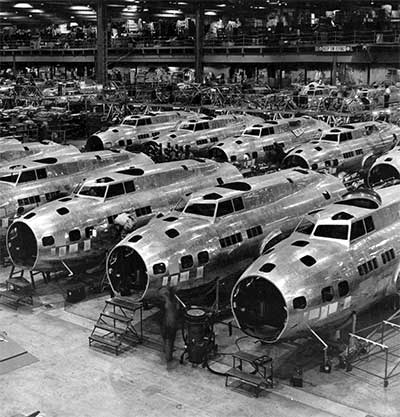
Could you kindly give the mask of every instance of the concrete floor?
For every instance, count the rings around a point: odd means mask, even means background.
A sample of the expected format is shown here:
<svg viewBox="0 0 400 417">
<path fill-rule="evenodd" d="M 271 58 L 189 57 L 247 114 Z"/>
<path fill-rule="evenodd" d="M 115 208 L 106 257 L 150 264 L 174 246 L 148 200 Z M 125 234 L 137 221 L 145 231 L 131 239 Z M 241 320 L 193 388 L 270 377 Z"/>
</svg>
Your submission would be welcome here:
<svg viewBox="0 0 400 417">
<path fill-rule="evenodd" d="M 389 387 L 385 389 L 379 379 L 357 372 L 347 373 L 341 370 L 333 370 L 331 374 L 320 374 L 316 362 L 304 372 L 305 388 L 292 388 L 286 379 L 278 379 L 275 388 L 264 392 L 257 398 L 224 386 L 224 378 L 213 374 L 200 367 L 193 367 L 189 364 L 180 365 L 177 359 L 168 368 L 161 353 L 149 345 L 139 345 L 117 357 L 88 347 L 88 336 L 107 296 L 103 296 L 86 300 L 77 304 L 64 306 L 62 299 L 53 295 L 51 299 L 55 301 L 51 306 L 43 304 L 33 308 L 21 308 L 16 311 L 0 305 L 0 331 L 4 331 L 30 353 L 39 358 L 37 362 L 0 376 L 0 417 L 11 417 L 20 413 L 27 415 L 38 410 L 46 417 L 83 417 L 182 416 L 258 416 L 281 417 L 341 416 L 345 417 L 390 416 L 400 416 L 399 378 L 391 380 Z M 234 340 L 242 335 L 237 331 L 232 339 L 227 336 L 226 328 L 218 327 L 216 339 L 221 351 L 229 352 L 236 351 Z M 241 348 L 262 351 L 268 348 L 248 339 L 240 343 Z M 221 370 L 227 369 L 231 360 L 227 355 L 212 363 L 212 367 Z M 0 282 L 6 278 L 5 270 L 0 272 Z M 268 353 L 275 355 L 279 348 L 272 348 Z M 179 358 L 179 343 L 175 357 Z M 294 346 L 285 346 L 289 351 Z"/>
</svg>

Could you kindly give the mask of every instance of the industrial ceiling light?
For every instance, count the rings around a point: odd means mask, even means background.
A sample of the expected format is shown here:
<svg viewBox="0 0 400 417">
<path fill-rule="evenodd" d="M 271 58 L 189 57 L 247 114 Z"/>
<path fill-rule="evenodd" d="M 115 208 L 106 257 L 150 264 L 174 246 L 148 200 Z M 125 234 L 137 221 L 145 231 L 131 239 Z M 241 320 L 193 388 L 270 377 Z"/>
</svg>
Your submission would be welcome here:
<svg viewBox="0 0 400 417">
<path fill-rule="evenodd" d="M 136 5 L 131 5 L 133 6 L 128 6 L 123 9 L 122 12 L 135 12 L 133 13 L 137 12 L 138 8 Z"/>
<path fill-rule="evenodd" d="M 76 5 L 78 6 L 70 6 L 70 9 L 75 11 L 79 11 L 92 10 L 90 6 Z"/>
<path fill-rule="evenodd" d="M 14 8 L 27 9 L 31 9 L 32 7 L 32 5 L 28 3 L 26 3 L 20 2 L 22 3 L 17 3 L 13 6 Z"/>
<path fill-rule="evenodd" d="M 96 15 L 96 13 L 93 9 L 92 11 L 90 10 L 80 10 L 82 11 L 77 11 L 76 13 L 77 15 L 94 16 Z"/>
<path fill-rule="evenodd" d="M 30 13 L 39 14 L 45 13 L 44 12 L 44 10 L 40 9 L 32 9 L 31 8 Z"/>
<path fill-rule="evenodd" d="M 208 16 L 215 16 L 218 14 L 214 11 L 206 11 L 204 14 Z"/>
<path fill-rule="evenodd" d="M 168 9 L 170 10 L 165 10 L 165 13 L 168 14 L 182 14 L 182 10 L 178 9 L 177 10 L 173 9 Z"/>
</svg>

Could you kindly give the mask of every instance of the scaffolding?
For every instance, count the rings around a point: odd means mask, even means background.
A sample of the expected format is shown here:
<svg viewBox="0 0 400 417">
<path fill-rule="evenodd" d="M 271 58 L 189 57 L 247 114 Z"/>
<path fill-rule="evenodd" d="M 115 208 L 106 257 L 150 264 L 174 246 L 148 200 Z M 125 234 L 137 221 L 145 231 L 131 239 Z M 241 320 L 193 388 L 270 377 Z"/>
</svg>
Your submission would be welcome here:
<svg viewBox="0 0 400 417">
<path fill-rule="evenodd" d="M 380 323 L 369 326 L 349 334 L 349 345 L 344 357 L 347 372 L 356 369 L 383 380 L 383 384 L 385 389 L 389 384 L 390 379 L 399 375 L 400 371 L 399 367 L 400 363 L 400 324 L 398 323 L 400 319 L 400 310 L 397 310 L 388 320 L 384 320 Z"/>
</svg>

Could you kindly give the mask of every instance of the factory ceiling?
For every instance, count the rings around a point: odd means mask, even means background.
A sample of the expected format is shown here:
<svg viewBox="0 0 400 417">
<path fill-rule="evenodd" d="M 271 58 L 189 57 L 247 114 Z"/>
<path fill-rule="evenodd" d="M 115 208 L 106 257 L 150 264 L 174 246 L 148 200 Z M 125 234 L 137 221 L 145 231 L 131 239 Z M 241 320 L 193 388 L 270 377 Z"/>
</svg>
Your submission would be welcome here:
<svg viewBox="0 0 400 417">
<path fill-rule="evenodd" d="M 294 7 L 314 9 L 318 9 L 323 5 L 329 9 L 369 7 L 377 7 L 388 2 L 383 0 L 311 0 L 307 1 L 293 0 L 206 0 L 202 1 L 194 0 L 177 1 L 161 0 L 104 0 L 108 7 L 108 15 L 110 19 L 117 20 L 136 19 L 140 17 L 145 20 L 164 18 L 177 19 L 193 15 L 195 9 L 200 2 L 203 6 L 206 16 L 215 17 L 255 17 L 278 8 Z M 27 25 L 76 22 L 96 22 L 96 0 L 29 0 L 25 1 L 9 0 L 0 0 L 0 25 L 10 24 Z"/>
</svg>

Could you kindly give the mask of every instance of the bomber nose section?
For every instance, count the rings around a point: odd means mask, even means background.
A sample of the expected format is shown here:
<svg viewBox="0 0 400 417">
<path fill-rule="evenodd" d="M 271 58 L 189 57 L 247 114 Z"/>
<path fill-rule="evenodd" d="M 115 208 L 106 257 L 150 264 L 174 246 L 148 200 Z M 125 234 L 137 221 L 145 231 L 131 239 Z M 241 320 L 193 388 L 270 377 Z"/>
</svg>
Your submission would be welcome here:
<svg viewBox="0 0 400 417">
<path fill-rule="evenodd" d="M 30 227 L 24 223 L 16 220 L 9 228 L 7 234 L 7 246 L 10 257 L 13 263 L 16 265 L 30 269 L 34 267 L 38 256 L 38 249 L 36 237 Z"/>
<path fill-rule="evenodd" d="M 226 154 L 221 148 L 215 147 L 210 150 L 209 155 L 210 158 L 215 160 L 218 162 L 229 162 L 228 156 Z"/>
<path fill-rule="evenodd" d="M 110 284 L 114 292 L 119 294 L 122 296 L 128 296 L 135 295 L 142 299 L 146 292 L 148 285 L 148 278 L 146 266 L 142 258 L 135 250 L 128 246 L 116 246 L 110 253 L 107 260 L 107 273 Z"/>
<path fill-rule="evenodd" d="M 400 174 L 396 167 L 391 164 L 387 163 L 379 163 L 372 167 L 368 175 L 368 182 L 367 180 L 369 186 L 374 186 L 388 182 L 400 179 Z"/>
<path fill-rule="evenodd" d="M 100 137 L 96 135 L 91 135 L 93 136 L 90 136 L 86 143 L 86 145 L 85 147 L 87 151 L 94 151 L 92 152 L 104 150 L 104 146 L 103 142 Z"/>
<path fill-rule="evenodd" d="M 251 336 L 271 343 L 277 341 L 284 330 L 288 317 L 287 309 L 285 300 L 280 291 L 273 283 L 263 277 L 253 276 L 249 276 L 239 281 L 235 286 L 232 293 L 231 303 L 232 311 L 239 326 L 243 332 Z"/>
<path fill-rule="evenodd" d="M 309 163 L 302 157 L 298 155 L 294 155 L 290 154 L 284 159 L 283 164 L 285 168 L 291 168 L 298 167 L 306 169 L 310 169 Z"/>
</svg>

